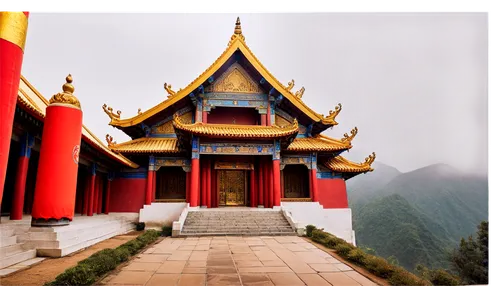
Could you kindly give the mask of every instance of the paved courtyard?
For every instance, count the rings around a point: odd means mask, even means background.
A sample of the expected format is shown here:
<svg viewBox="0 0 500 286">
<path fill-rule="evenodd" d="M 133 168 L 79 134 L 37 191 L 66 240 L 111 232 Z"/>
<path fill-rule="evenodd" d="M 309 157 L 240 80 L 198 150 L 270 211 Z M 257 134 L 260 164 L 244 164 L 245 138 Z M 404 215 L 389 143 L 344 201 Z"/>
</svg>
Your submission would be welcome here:
<svg viewBox="0 0 500 286">
<path fill-rule="evenodd" d="M 300 237 L 292 236 L 278 236 L 276 237 L 211 237 L 189 238 L 167 238 L 149 248 L 115 274 L 110 275 L 103 280 L 101 284 L 112 285 L 186 285 L 190 286 L 203 285 L 310 285 L 318 286 L 325 285 L 376 285 L 376 284 L 325 252 Z"/>
</svg>

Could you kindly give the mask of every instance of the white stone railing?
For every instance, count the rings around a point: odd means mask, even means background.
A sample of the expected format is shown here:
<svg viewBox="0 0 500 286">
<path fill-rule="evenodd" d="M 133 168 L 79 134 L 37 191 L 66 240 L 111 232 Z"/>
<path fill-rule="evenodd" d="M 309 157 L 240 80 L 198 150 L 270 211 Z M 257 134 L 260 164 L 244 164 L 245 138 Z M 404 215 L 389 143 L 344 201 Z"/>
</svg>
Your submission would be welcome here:
<svg viewBox="0 0 500 286">
<path fill-rule="evenodd" d="M 185 221 L 187 217 L 189 211 L 190 205 L 188 202 L 186 206 L 183 210 L 180 216 L 178 221 L 173 222 L 172 231 L 172 237 L 177 237 L 179 236 L 182 229 Z"/>
</svg>

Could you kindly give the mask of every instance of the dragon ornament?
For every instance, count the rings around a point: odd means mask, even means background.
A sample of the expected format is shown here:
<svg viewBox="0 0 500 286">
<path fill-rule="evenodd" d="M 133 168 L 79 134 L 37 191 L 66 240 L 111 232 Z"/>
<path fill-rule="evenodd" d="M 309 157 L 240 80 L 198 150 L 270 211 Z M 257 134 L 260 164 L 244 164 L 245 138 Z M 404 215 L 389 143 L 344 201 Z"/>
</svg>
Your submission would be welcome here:
<svg viewBox="0 0 500 286">
<path fill-rule="evenodd" d="M 119 120 L 121 115 L 121 111 L 119 110 L 115 113 L 113 112 L 113 108 L 109 107 L 105 104 L 104 103 L 102 107 L 104 111 L 108 116 L 109 116 L 111 120 Z"/>
</svg>

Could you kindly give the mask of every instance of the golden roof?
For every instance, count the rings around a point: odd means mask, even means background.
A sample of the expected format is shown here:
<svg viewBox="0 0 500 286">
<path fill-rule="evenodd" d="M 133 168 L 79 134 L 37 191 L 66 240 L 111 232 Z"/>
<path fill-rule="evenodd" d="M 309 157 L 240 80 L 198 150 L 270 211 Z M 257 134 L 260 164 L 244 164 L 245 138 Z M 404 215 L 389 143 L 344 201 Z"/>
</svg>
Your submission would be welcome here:
<svg viewBox="0 0 500 286">
<path fill-rule="evenodd" d="M 299 138 L 295 138 L 285 151 L 307 151 L 332 152 L 342 150 L 346 150 L 352 148 L 351 142 L 339 140 L 325 136 L 320 134 L 314 137 Z"/>
<path fill-rule="evenodd" d="M 177 138 L 141 138 L 132 140 L 118 144 L 112 142 L 109 146 L 110 149 L 116 152 L 123 153 L 179 153 L 180 151 L 177 144 Z"/>
<path fill-rule="evenodd" d="M 18 102 L 33 112 L 42 119 L 45 118 L 45 114 L 47 106 L 49 105 L 49 101 L 42 95 L 21 75 L 21 78 L 18 91 Z M 127 158 L 119 154 L 113 152 L 89 130 L 86 126 L 82 125 L 82 138 L 88 143 L 96 148 L 100 150 L 113 159 L 127 166 L 134 168 L 140 167 L 135 163 L 131 161 Z"/>
<path fill-rule="evenodd" d="M 237 21 L 235 31 L 225 51 L 217 58 L 215 62 L 193 81 L 184 88 L 176 92 L 171 89 L 170 85 L 165 85 L 165 89 L 169 92 L 169 97 L 164 101 L 149 109 L 133 117 L 125 119 L 120 118 L 121 112 L 113 113 L 113 110 L 104 105 L 102 109 L 107 113 L 111 120 L 109 124 L 118 127 L 128 127 L 140 123 L 158 113 L 189 95 L 193 91 L 209 79 L 216 71 L 220 69 L 223 65 L 238 49 L 245 57 L 267 82 L 271 84 L 275 89 L 309 117 L 313 122 L 320 122 L 326 125 L 337 125 L 335 118 L 341 110 L 341 106 L 336 107 L 334 111 L 330 111 L 329 115 L 325 117 L 324 115 L 316 113 L 304 103 L 301 99 L 304 90 L 302 89 L 295 93 L 292 90 L 294 84 L 285 86 L 276 79 L 261 63 L 251 51 L 245 42 L 245 38 L 241 32 L 241 27 L 239 21 Z"/>
<path fill-rule="evenodd" d="M 225 124 L 209 124 L 200 122 L 192 123 L 185 123 L 181 122 L 180 117 L 175 113 L 173 122 L 174 128 L 188 132 L 198 136 L 205 136 L 229 138 L 231 137 L 244 138 L 277 138 L 284 137 L 298 133 L 299 129 L 298 123 L 295 118 L 294 123 L 283 127 L 275 125 L 271 126 L 249 125 Z"/>
<path fill-rule="evenodd" d="M 366 172 L 375 170 L 371 166 L 376 157 L 374 152 L 366 158 L 365 157 L 365 162 L 361 163 L 357 163 L 350 161 L 345 158 L 341 156 L 337 156 L 328 160 L 323 163 L 326 167 L 335 172 L 348 173 L 359 173 Z"/>
</svg>

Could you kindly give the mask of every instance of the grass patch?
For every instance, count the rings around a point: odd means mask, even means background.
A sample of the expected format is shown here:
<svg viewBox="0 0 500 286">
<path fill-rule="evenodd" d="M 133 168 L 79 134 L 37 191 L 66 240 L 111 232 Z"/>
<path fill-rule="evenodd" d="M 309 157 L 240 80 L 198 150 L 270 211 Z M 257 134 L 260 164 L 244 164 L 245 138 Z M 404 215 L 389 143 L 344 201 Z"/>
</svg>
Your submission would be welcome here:
<svg viewBox="0 0 500 286">
<path fill-rule="evenodd" d="M 120 264 L 128 260 L 130 256 L 137 254 L 142 249 L 156 240 L 159 236 L 159 232 L 154 230 L 149 230 L 136 238 L 121 245 L 114 249 L 104 249 L 93 254 L 87 258 L 81 261 L 74 267 L 69 268 L 56 277 L 54 281 L 45 284 L 46 286 L 59 285 L 91 285 L 97 281 L 101 277 L 108 272 L 116 268 Z"/>
<path fill-rule="evenodd" d="M 315 227 L 315 226 L 309 224 L 306 228 L 307 237 L 310 237 L 314 241 L 334 250 L 338 255 L 351 262 L 365 269 L 376 276 L 386 279 L 392 285 L 433 285 L 430 281 L 424 278 L 421 278 L 415 275 L 401 267 L 395 266 L 391 264 L 383 258 L 365 253 L 362 249 L 358 248 L 342 239 Z M 445 270 L 435 277 L 442 281 L 448 281 Z M 433 279 L 437 281 L 438 279 Z"/>
</svg>

